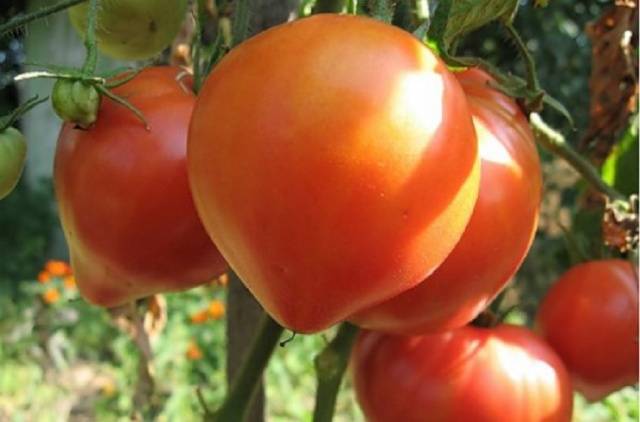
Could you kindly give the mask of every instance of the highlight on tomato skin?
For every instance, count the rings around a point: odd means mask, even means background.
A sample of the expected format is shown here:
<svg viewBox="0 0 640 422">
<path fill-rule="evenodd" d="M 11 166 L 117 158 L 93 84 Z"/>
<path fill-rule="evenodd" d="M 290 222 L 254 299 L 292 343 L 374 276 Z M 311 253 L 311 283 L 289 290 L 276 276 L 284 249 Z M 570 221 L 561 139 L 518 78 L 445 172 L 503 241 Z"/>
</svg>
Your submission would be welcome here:
<svg viewBox="0 0 640 422">
<path fill-rule="evenodd" d="M 536 329 L 558 353 L 572 375 L 575 389 L 581 393 L 590 401 L 600 400 L 615 391 L 638 382 L 639 359 L 638 338 L 639 334 L 638 313 L 638 283 L 637 274 L 629 261 L 618 259 L 608 259 L 581 263 L 571 268 L 554 283 L 541 302 L 536 318 Z"/>
<path fill-rule="evenodd" d="M 207 231 L 229 263 L 268 313 L 284 326 L 301 333 L 323 330 L 357 311 L 395 295 L 415 285 L 439 265 L 460 238 L 477 197 L 479 166 L 476 138 L 466 100 L 457 80 L 431 51 L 406 32 L 369 18 L 343 15 L 321 14 L 269 29 L 233 49 L 212 71 L 200 92 L 191 123 L 188 149 L 189 175 L 196 205 Z"/>
<path fill-rule="evenodd" d="M 87 130 L 76 129 L 72 124 L 64 124 L 59 135 L 54 166 L 54 184 L 63 230 L 70 250 L 71 262 L 79 291 L 86 299 L 95 304 L 110 307 L 159 292 L 185 289 L 208 281 L 225 271 L 226 263 L 208 237 L 196 212 L 188 183 L 186 160 L 187 128 L 196 97 L 177 79 L 180 69 L 167 67 L 146 68 L 132 80 L 114 90 L 115 94 L 123 96 L 142 111 L 150 126 L 149 130 L 131 111 L 110 101 L 103 100 L 97 122 Z"/>
<path fill-rule="evenodd" d="M 494 328 L 482 328 L 467 326 L 451 331 L 421 336 L 402 336 L 364 330 L 359 333 L 350 359 L 356 397 L 368 422 L 422 422 L 426 421 L 451 422 L 471 421 L 478 422 L 570 422 L 572 417 L 573 395 L 570 378 L 561 360 L 547 344 L 527 328 L 509 325 L 500 325 Z"/>
<path fill-rule="evenodd" d="M 540 161 L 527 119 L 515 101 L 489 86 L 490 76 L 478 68 L 455 73 L 466 93 L 477 134 L 481 159 L 481 180 L 480 189 L 471 219 L 455 248 L 442 264 L 420 284 L 387 301 L 355 314 L 348 319 L 363 328 L 401 334 L 418 334 L 448 330 L 465 325 L 474 319 L 506 285 L 522 263 L 532 243 L 537 226 L 542 193 L 542 179 Z"/>
</svg>

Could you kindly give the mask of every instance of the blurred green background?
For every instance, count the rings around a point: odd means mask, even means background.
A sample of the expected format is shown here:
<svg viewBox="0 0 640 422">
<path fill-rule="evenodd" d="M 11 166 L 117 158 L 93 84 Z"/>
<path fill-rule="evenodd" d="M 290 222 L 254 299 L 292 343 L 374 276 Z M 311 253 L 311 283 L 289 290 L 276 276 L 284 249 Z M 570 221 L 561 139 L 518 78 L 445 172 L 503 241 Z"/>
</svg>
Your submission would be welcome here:
<svg viewBox="0 0 640 422">
<path fill-rule="evenodd" d="M 0 203 L 0 421 L 128 420 L 134 407 L 132 398 L 136 387 L 139 354 L 131 338 L 114 324 L 106 311 L 90 306 L 80 299 L 73 287 L 66 286 L 62 277 L 53 277 L 46 282 L 38 282 L 38 276 L 48 259 L 62 255 L 52 244 L 52 236 L 58 229 L 51 182 L 47 177 L 38 181 L 22 181 L 15 192 Z M 224 314 L 198 322 L 213 300 L 218 306 L 225 301 L 225 288 L 217 283 L 183 293 L 166 295 L 168 315 L 164 329 L 153 341 L 155 371 L 157 383 L 157 401 L 149 412 L 160 420 L 198 421 L 203 411 L 195 393 L 198 386 L 210 407 L 220 402 L 225 392 L 224 369 Z M 506 303 L 518 303 L 520 310 L 511 316 L 514 321 L 528 325 L 541 296 L 553 280 L 573 263 L 575 246 L 594 257 L 605 252 L 600 246 L 597 222 L 599 212 L 584 207 L 584 187 L 567 165 L 543 153 L 546 191 L 537 238 L 527 259 L 509 289 Z M 585 25 L 599 16 L 610 1 L 552 0 L 546 9 L 534 9 L 526 0 L 515 22 L 535 58 L 543 87 L 567 106 L 576 122 L 576 131 L 571 131 L 558 115 L 548 114 L 547 118 L 564 129 L 570 140 L 577 142 L 588 123 L 589 98 L 588 81 L 591 64 L 590 42 L 584 31 Z M 315 387 L 312 358 L 333 334 L 328 333 L 296 337 L 285 347 L 279 348 L 269 366 L 266 378 L 269 420 L 275 422 L 311 420 Z M 589 405 L 576 394 L 575 421 L 636 421 L 638 417 L 638 388 L 627 388 L 599 402 Z M 523 73 L 515 51 L 496 25 L 489 25 L 467 38 L 460 47 L 461 52 L 487 58 L 503 68 Z M 18 39 L 0 39 L 0 115 L 16 106 L 18 95 L 10 80 L 21 68 L 24 58 L 23 44 Z M 362 421 L 362 415 L 355 403 L 348 378 L 339 399 L 336 421 Z M 24 1 L 4 0 L 0 7 L 0 20 L 24 7 Z M 568 237 L 562 227 L 571 228 Z"/>
</svg>

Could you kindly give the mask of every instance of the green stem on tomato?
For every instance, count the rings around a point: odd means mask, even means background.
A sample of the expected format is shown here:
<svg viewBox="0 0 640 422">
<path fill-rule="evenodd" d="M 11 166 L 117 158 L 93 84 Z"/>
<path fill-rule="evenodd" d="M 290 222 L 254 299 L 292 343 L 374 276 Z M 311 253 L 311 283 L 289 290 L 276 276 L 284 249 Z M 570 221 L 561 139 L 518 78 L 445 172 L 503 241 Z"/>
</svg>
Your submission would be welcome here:
<svg viewBox="0 0 640 422">
<path fill-rule="evenodd" d="M 395 0 L 369 0 L 369 7 L 371 15 L 376 19 L 382 21 L 386 23 L 391 23 L 394 14 L 395 6 Z"/>
<path fill-rule="evenodd" d="M 453 0 L 440 0 L 438 3 L 431 20 L 428 32 L 428 38 L 436 43 L 440 52 L 444 57 L 448 57 L 448 45 L 446 45 L 445 36 L 447 26 L 453 5 Z"/>
<path fill-rule="evenodd" d="M 348 14 L 357 15 L 358 9 L 358 0 L 347 0 L 346 11 Z"/>
<path fill-rule="evenodd" d="M 98 51 L 97 49 L 96 30 L 98 10 L 100 2 L 100 0 L 89 0 L 90 2 L 88 14 L 88 22 L 85 40 L 85 45 L 87 53 L 85 61 L 82 70 L 86 75 L 93 75 L 95 72 L 97 64 L 97 55 Z"/>
<path fill-rule="evenodd" d="M 205 419 L 209 421 L 214 422 L 244 421 L 249 411 L 251 402 L 263 373 L 283 331 L 283 327 L 265 313 L 256 337 L 248 353 L 244 358 L 243 363 L 221 407 Z"/>
<path fill-rule="evenodd" d="M 314 360 L 318 381 L 318 386 L 316 392 L 316 400 L 313 418 L 313 422 L 331 422 L 333 418 L 338 393 L 341 382 L 349 361 L 350 352 L 359 328 L 349 323 L 345 322 L 340 325 L 338 332 L 334 338 L 322 351 Z"/>
<path fill-rule="evenodd" d="M 562 158 L 570 164 L 583 178 L 588 183 L 594 188 L 612 199 L 624 199 L 624 196 L 612 187 L 602 180 L 598 171 L 582 156 L 569 145 L 564 136 L 546 124 L 536 112 L 530 114 L 529 118 L 536 140 L 546 149 L 552 153 Z"/>
<path fill-rule="evenodd" d="M 206 22 L 207 10 L 207 0 L 197 0 L 196 7 L 195 32 L 193 39 L 193 81 L 194 79 L 193 89 L 196 94 L 198 93 L 202 85 L 204 76 L 202 70 L 201 55 L 202 51 L 203 33 Z"/>
<path fill-rule="evenodd" d="M 526 69 L 526 75 L 527 85 L 529 89 L 536 92 L 541 90 L 540 89 L 535 63 L 524 42 L 519 34 L 511 23 L 503 23 L 504 26 L 508 34 L 514 42 L 522 59 L 523 59 Z"/>
<path fill-rule="evenodd" d="M 255 0 L 237 0 L 234 12 L 232 26 L 232 43 L 231 47 L 235 47 L 243 41 L 249 36 L 249 27 L 251 15 L 251 11 Z"/>
<path fill-rule="evenodd" d="M 423 21 L 428 20 L 431 18 L 430 14 L 429 5 L 429 1 L 427 0 L 414 0 L 415 2 L 415 12 L 417 17 L 419 21 Z"/>
<path fill-rule="evenodd" d="M 32 21 L 45 17 L 86 1 L 88 0 L 62 0 L 50 6 L 43 7 L 33 12 L 25 14 L 20 14 L 15 16 L 6 22 L 0 25 L 0 37 L 1 37 L 10 32 L 15 30 L 24 25 Z"/>
<path fill-rule="evenodd" d="M 318 0 L 315 5 L 313 9 L 313 14 L 322 13 L 340 13 L 345 9 L 346 5 L 346 0 Z"/>
<path fill-rule="evenodd" d="M 48 100 L 48 97 L 41 99 L 37 95 L 27 100 L 25 103 L 20 105 L 10 113 L 8 115 L 0 117 L 0 133 L 6 129 L 14 124 L 18 120 L 27 112 L 36 106 Z"/>
</svg>

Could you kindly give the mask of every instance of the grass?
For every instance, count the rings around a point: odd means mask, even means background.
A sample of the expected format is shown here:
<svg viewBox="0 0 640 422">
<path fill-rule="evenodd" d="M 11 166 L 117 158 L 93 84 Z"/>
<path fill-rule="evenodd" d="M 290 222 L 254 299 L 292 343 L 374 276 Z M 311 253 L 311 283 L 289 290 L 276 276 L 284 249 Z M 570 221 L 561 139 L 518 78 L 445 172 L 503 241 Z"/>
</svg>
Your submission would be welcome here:
<svg viewBox="0 0 640 422">
<path fill-rule="evenodd" d="M 137 407 L 134 401 L 138 377 L 139 354 L 130 337 L 115 324 L 108 313 L 81 300 L 73 287 L 65 287 L 61 277 L 54 277 L 43 283 L 32 281 L 21 283 L 18 302 L 0 294 L 0 421 L 66 421 L 71 420 L 128 421 Z M 221 311 L 225 295 L 225 288 L 215 283 L 183 293 L 166 295 L 166 311 L 146 320 L 157 323 L 152 339 L 155 373 L 155 393 L 142 415 L 144 420 L 173 421 L 200 421 L 203 410 L 197 399 L 196 389 L 200 388 L 207 404 L 212 408 L 221 402 L 225 393 L 224 360 L 224 316 Z M 314 404 L 315 380 L 312 360 L 333 332 L 314 335 L 298 335 L 284 347 L 277 349 L 266 373 L 267 415 L 270 422 L 310 422 Z M 576 394 L 574 420 L 582 422 L 636 421 L 638 417 L 638 389 L 626 388 L 598 403 L 588 404 Z M 358 422 L 365 420 L 355 401 L 350 381 L 347 377 L 340 394 L 335 422 Z M 47 304 L 47 294 L 52 288 L 59 292 L 57 299 Z M 209 309 L 212 303 L 216 303 L 213 314 Z"/>
</svg>

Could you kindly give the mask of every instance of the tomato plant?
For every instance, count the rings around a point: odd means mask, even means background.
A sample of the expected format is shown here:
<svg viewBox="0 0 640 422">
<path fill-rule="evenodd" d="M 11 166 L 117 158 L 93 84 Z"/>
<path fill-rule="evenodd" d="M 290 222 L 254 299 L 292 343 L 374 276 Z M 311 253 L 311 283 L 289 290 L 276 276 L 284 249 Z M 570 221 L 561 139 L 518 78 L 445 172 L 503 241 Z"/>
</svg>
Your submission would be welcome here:
<svg viewBox="0 0 640 422">
<path fill-rule="evenodd" d="M 27 145 L 24 137 L 21 132 L 14 128 L 8 127 L 0 132 L 0 199 L 5 198 L 15 187 L 18 182 L 23 170 L 26 158 Z"/>
<path fill-rule="evenodd" d="M 567 422 L 571 420 L 573 398 L 570 379 L 561 361 L 551 348 L 533 333 L 522 327 L 502 325 L 494 328 L 480 328 L 468 326 L 452 331 L 422 336 L 408 337 L 365 331 L 359 334 L 351 358 L 356 395 L 369 422 L 473 421 L 484 422 L 506 421 L 523 422 Z"/>
<path fill-rule="evenodd" d="M 559 278 L 552 286 L 540 305 L 536 320 L 537 329 L 562 358 L 572 375 L 575 388 L 590 400 L 598 400 L 626 385 L 631 385 L 638 382 L 638 287 L 637 276 L 629 261 L 609 259 L 583 263 L 573 267 Z"/>
<path fill-rule="evenodd" d="M 176 79 L 181 69 L 166 67 L 147 68 L 132 80 L 113 91 L 123 96 L 143 112 L 150 126 L 149 131 L 129 110 L 110 101 L 102 101 L 98 121 L 88 130 L 77 129 L 69 123 L 62 126 L 55 157 L 54 182 L 64 231 L 70 250 L 72 263 L 80 292 L 90 301 L 103 306 L 113 306 L 160 291 L 182 289 L 208 281 L 225 270 L 225 263 L 208 237 L 196 213 L 188 184 L 186 164 L 187 128 L 196 97 Z"/>
<path fill-rule="evenodd" d="M 489 86 L 490 77 L 482 71 L 473 69 L 456 74 L 467 95 L 478 138 L 481 161 L 481 183 L 477 201 L 470 221 L 461 239 L 442 265 L 422 283 L 390 300 L 359 313 L 350 319 L 366 328 L 398 333 L 415 334 L 454 328 L 465 325 L 478 315 L 504 286 L 522 262 L 531 244 L 537 224 L 541 192 L 541 169 L 533 137 L 526 118 L 514 101 Z"/>
<path fill-rule="evenodd" d="M 105 0 L 100 3 L 96 33 L 99 49 L 106 54 L 117 59 L 134 60 L 147 59 L 159 53 L 170 44 L 177 34 L 186 15 L 188 0 Z M 87 30 L 89 4 L 86 2 L 69 9 L 70 20 L 75 29 L 84 37 Z"/>
<path fill-rule="evenodd" d="M 231 51 L 215 68 L 202 87 L 191 123 L 188 148 L 189 174 L 196 204 L 208 232 L 227 260 L 265 309 L 280 323 L 300 333 L 321 330 L 360 310 L 412 287 L 437 267 L 451 251 L 467 223 L 477 196 L 479 169 L 476 140 L 466 100 L 457 80 L 434 54 L 406 32 L 371 19 L 356 16 L 318 15 L 266 30 Z"/>
</svg>

